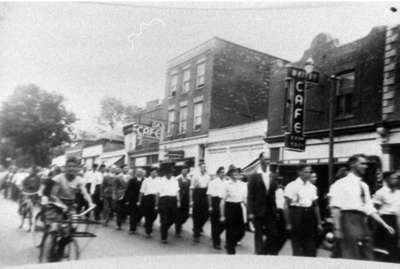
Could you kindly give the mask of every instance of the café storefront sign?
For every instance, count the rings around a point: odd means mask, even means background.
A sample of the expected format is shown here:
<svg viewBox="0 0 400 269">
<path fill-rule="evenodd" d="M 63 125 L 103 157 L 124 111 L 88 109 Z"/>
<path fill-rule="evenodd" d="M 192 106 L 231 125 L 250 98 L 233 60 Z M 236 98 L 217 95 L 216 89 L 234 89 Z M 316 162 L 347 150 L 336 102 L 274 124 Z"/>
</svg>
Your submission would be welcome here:
<svg viewBox="0 0 400 269">
<path fill-rule="evenodd" d="M 124 135 L 127 135 L 131 133 L 135 133 L 141 137 L 152 138 L 159 140 L 161 137 L 161 128 L 158 127 L 160 126 L 149 126 L 137 123 L 132 123 L 123 127 L 123 131 Z"/>
<path fill-rule="evenodd" d="M 285 146 L 288 150 L 301 151 L 305 150 L 304 122 L 305 102 L 305 81 L 304 77 L 301 76 L 297 77 L 292 77 L 288 80 L 289 84 L 289 91 L 291 91 L 290 97 L 292 97 L 290 101 L 291 103 L 290 115 L 289 126 L 289 132 L 285 133 Z"/>
</svg>

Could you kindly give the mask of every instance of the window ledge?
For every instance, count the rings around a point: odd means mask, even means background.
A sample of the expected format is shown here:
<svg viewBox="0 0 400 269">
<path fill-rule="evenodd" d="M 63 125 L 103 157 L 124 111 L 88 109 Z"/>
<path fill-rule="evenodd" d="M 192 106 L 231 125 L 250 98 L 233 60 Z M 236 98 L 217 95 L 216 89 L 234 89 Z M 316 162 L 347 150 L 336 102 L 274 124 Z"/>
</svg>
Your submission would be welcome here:
<svg viewBox="0 0 400 269">
<path fill-rule="evenodd" d="M 200 132 L 201 130 L 201 128 L 197 128 L 199 129 L 193 129 L 193 132 Z"/>
<path fill-rule="evenodd" d="M 352 114 L 353 115 L 344 115 L 335 117 L 334 121 L 335 120 L 340 120 L 338 121 L 342 120 L 345 120 L 354 118 L 356 117 Z"/>
</svg>

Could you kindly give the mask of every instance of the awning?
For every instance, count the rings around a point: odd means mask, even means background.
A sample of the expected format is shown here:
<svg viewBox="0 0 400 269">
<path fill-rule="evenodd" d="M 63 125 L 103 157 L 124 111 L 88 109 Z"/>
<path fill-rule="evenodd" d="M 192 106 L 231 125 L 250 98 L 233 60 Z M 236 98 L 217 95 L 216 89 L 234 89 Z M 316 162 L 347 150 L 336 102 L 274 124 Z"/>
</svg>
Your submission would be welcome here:
<svg viewBox="0 0 400 269">
<path fill-rule="evenodd" d="M 117 157 L 112 157 L 105 159 L 102 160 L 104 165 L 107 167 L 109 167 L 115 164 L 121 160 L 121 159 L 125 157 L 123 156 L 115 156 Z"/>
</svg>

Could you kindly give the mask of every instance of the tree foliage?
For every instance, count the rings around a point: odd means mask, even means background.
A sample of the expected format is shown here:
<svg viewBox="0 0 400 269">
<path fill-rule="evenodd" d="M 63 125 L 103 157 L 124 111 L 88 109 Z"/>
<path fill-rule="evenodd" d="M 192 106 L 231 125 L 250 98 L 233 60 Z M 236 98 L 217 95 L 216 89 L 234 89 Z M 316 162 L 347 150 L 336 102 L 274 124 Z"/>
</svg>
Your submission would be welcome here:
<svg viewBox="0 0 400 269">
<path fill-rule="evenodd" d="M 76 119 L 74 114 L 66 110 L 63 104 L 64 100 L 64 96 L 54 93 L 50 93 L 39 88 L 38 86 L 32 84 L 17 87 L 14 92 L 2 105 L 0 116 L 0 134 L 3 139 L 1 144 L 0 157 L 3 162 L 6 158 L 10 158 L 10 156 L 5 156 L 6 152 L 21 165 L 25 165 L 34 164 L 43 166 L 49 164 L 51 160 L 51 149 L 62 144 L 70 141 L 71 125 Z"/>
<path fill-rule="evenodd" d="M 121 127 L 125 123 L 133 119 L 134 115 L 139 109 L 137 106 L 123 103 L 120 99 L 110 96 L 104 96 L 101 101 L 101 110 L 99 118 L 98 117 L 98 122 L 102 125 L 112 130 Z"/>
</svg>

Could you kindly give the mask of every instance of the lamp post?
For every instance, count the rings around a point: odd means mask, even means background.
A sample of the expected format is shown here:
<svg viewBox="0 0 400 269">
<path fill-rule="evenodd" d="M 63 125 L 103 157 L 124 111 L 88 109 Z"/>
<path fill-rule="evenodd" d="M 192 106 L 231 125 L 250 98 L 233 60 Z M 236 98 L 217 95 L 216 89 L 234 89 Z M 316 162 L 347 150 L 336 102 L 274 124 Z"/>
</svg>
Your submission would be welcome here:
<svg viewBox="0 0 400 269">
<path fill-rule="evenodd" d="M 328 122 L 329 136 L 329 148 L 328 153 L 329 151 L 328 164 L 328 180 L 330 185 L 333 181 L 334 175 L 334 121 L 336 106 L 336 93 L 338 82 L 337 84 L 338 78 L 334 75 L 329 75 L 319 70 L 318 72 L 323 74 L 328 77 L 330 82 L 329 89 L 329 100 L 328 98 L 329 106 Z M 312 58 L 309 58 L 305 64 L 304 69 L 307 74 L 311 74 L 315 68 L 314 62 Z"/>
</svg>

